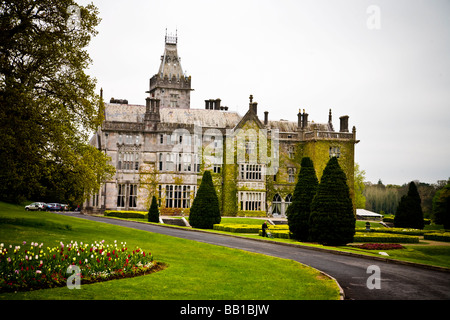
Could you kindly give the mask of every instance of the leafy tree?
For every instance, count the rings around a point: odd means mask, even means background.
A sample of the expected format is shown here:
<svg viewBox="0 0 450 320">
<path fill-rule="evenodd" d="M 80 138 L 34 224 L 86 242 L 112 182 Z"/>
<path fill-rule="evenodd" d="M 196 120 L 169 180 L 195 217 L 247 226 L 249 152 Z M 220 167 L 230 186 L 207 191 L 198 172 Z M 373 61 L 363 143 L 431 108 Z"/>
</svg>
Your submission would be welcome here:
<svg viewBox="0 0 450 320">
<path fill-rule="evenodd" d="M 101 125 L 103 118 L 101 98 L 95 92 L 95 80 L 86 74 L 85 70 L 91 62 L 86 49 L 92 37 L 98 32 L 94 28 L 99 24 L 98 11 L 92 4 L 83 7 L 70 0 L 5 0 L 0 3 L 0 168 L 0 200 L 19 202 L 27 198 L 64 193 L 59 184 L 63 182 L 66 187 L 75 182 L 76 195 L 69 195 L 76 201 L 82 201 L 92 194 L 98 192 L 101 182 L 114 172 L 113 167 L 108 165 L 109 159 L 98 149 L 88 146 L 89 136 Z"/>
<path fill-rule="evenodd" d="M 153 196 L 152 199 L 151 205 L 149 209 L 148 216 L 148 221 L 151 222 L 159 222 L 159 211 L 157 203 L 157 200 L 155 196 Z"/>
<path fill-rule="evenodd" d="M 421 199 L 416 186 L 415 182 L 410 182 L 407 194 L 402 197 L 398 206 L 397 211 L 394 218 L 394 223 L 395 227 L 422 229 L 424 228 L 424 224 L 423 215 L 421 204 Z"/>
<path fill-rule="evenodd" d="M 353 206 L 349 191 L 346 175 L 341 168 L 336 157 L 332 157 L 327 164 L 325 168 L 315 196 L 311 204 L 310 227 L 310 241 L 328 245 L 343 245 L 353 241 L 355 230 L 355 218 L 353 210 Z"/>
<path fill-rule="evenodd" d="M 354 174 L 354 184 L 355 198 L 355 202 L 356 208 L 361 209 L 365 209 L 366 207 L 366 199 L 364 195 L 365 184 L 364 183 L 365 176 L 365 172 L 364 170 L 360 170 L 359 164 L 355 163 Z"/>
<path fill-rule="evenodd" d="M 445 229 L 450 229 L 450 180 L 443 188 L 438 190 L 435 194 L 433 198 L 433 212 L 435 219 L 435 224 L 443 224 Z"/>
<path fill-rule="evenodd" d="M 218 199 L 212 179 L 210 171 L 206 170 L 203 175 L 201 183 L 194 200 L 192 206 L 190 210 L 189 218 L 189 222 L 192 227 L 204 229 L 212 229 L 214 224 L 220 223 L 221 219 Z"/>
<path fill-rule="evenodd" d="M 312 160 L 308 157 L 303 157 L 301 163 L 301 168 L 298 177 L 293 196 L 292 201 L 287 210 L 287 216 L 289 228 L 294 238 L 300 241 L 308 241 L 310 209 L 312 200 L 316 193 L 318 182 Z"/>
</svg>

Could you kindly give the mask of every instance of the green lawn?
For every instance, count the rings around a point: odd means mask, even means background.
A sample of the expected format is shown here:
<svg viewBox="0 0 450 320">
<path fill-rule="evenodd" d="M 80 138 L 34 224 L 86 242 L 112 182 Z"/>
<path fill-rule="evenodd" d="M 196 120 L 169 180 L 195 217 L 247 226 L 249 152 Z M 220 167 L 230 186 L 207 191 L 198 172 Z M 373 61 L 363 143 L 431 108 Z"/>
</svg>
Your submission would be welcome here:
<svg viewBox="0 0 450 320">
<path fill-rule="evenodd" d="M 0 299 L 80 299 L 87 300 L 100 299 L 104 300 L 117 299 L 194 300 L 200 299 L 249 300 L 283 299 L 308 300 L 339 299 L 339 290 L 335 282 L 322 276 L 318 271 L 304 266 L 294 261 L 264 256 L 243 251 L 126 228 L 43 212 L 26 212 L 23 207 L 0 203 L 0 243 L 16 245 L 22 245 L 22 241 L 44 243 L 45 246 L 55 246 L 62 242 L 67 243 L 71 241 L 90 243 L 103 240 L 108 241 L 126 242 L 129 247 L 139 246 L 146 251 L 151 251 L 156 261 L 165 263 L 168 267 L 164 270 L 149 275 L 85 285 L 78 290 L 70 290 L 65 287 L 16 293 L 0 293 Z"/>
</svg>

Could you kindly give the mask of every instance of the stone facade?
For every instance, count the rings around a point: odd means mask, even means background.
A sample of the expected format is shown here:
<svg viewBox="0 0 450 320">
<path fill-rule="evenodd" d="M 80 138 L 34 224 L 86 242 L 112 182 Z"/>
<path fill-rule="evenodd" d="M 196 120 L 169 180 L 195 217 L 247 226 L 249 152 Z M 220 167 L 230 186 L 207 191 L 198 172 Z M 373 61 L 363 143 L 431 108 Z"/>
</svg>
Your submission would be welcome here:
<svg viewBox="0 0 450 320">
<path fill-rule="evenodd" d="M 93 137 L 91 143 L 108 155 L 116 168 L 116 174 L 111 180 L 105 181 L 97 194 L 92 196 L 84 205 L 85 212 L 101 212 L 105 210 L 124 210 L 147 211 L 153 194 L 157 197 L 161 215 L 188 215 L 204 170 L 211 171 L 218 196 L 222 215 L 227 216 L 284 216 L 292 197 L 302 157 L 309 156 L 313 160 L 319 180 L 330 156 L 337 156 L 346 174 L 353 199 L 354 147 L 357 142 L 355 126 L 350 133 L 348 127 L 348 116 L 340 117 L 340 129 L 337 133 L 333 127 L 331 109 L 326 123 L 316 123 L 309 121 L 307 112 L 299 110 L 296 121 L 271 121 L 266 110 L 262 121 L 258 115 L 258 105 L 250 95 L 249 110 L 242 116 L 222 106 L 220 99 L 206 99 L 204 109 L 190 109 L 190 78 L 183 75 L 176 49 L 176 37 L 166 37 L 165 51 L 158 74 L 151 77 L 146 105 L 131 105 L 123 100 L 112 100 L 104 105 L 105 117 L 103 125 Z"/>
</svg>

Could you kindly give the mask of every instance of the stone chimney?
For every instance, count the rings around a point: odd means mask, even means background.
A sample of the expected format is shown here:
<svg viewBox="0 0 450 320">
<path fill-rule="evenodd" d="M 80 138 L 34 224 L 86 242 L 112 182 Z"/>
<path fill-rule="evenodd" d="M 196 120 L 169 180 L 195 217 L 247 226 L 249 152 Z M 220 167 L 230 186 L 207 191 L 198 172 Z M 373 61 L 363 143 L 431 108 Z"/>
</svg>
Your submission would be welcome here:
<svg viewBox="0 0 450 320">
<path fill-rule="evenodd" d="M 256 116 L 257 114 L 257 102 L 253 102 L 251 105 L 251 109 L 255 114 Z"/>
<path fill-rule="evenodd" d="M 304 129 L 308 128 L 307 127 L 308 123 L 308 115 L 305 111 L 304 109 L 303 111 L 302 127 Z"/>
<path fill-rule="evenodd" d="M 341 116 L 340 119 L 340 132 L 349 132 L 348 127 L 348 120 L 349 116 L 347 115 L 343 116 Z"/>
<path fill-rule="evenodd" d="M 264 111 L 264 125 L 267 126 L 268 124 L 268 111 Z"/>
<path fill-rule="evenodd" d="M 220 109 L 221 105 L 221 99 L 216 99 L 215 102 L 214 110 L 220 110 L 221 108 Z"/>
<path fill-rule="evenodd" d="M 146 110 L 144 118 L 145 121 L 151 121 L 160 122 L 160 101 L 161 100 L 148 97 L 146 99 Z"/>
</svg>

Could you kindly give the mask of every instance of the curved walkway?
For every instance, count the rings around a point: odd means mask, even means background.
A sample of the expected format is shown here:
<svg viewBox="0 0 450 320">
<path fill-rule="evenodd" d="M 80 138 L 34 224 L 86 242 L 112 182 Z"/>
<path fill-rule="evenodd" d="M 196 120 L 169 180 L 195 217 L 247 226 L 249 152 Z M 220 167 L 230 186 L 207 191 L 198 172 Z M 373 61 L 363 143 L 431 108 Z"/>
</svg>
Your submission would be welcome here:
<svg viewBox="0 0 450 320">
<path fill-rule="evenodd" d="M 335 278 L 344 291 L 345 299 L 366 300 L 450 300 L 450 272 L 421 267 L 409 264 L 400 264 L 373 258 L 344 254 L 294 245 L 287 245 L 270 241 L 245 238 L 212 233 L 189 229 L 142 223 L 94 216 L 82 215 L 78 213 L 64 213 L 64 214 L 80 218 L 132 228 L 197 241 L 249 251 L 293 260 L 315 268 Z M 379 274 L 379 283 L 374 277 Z"/>
</svg>

